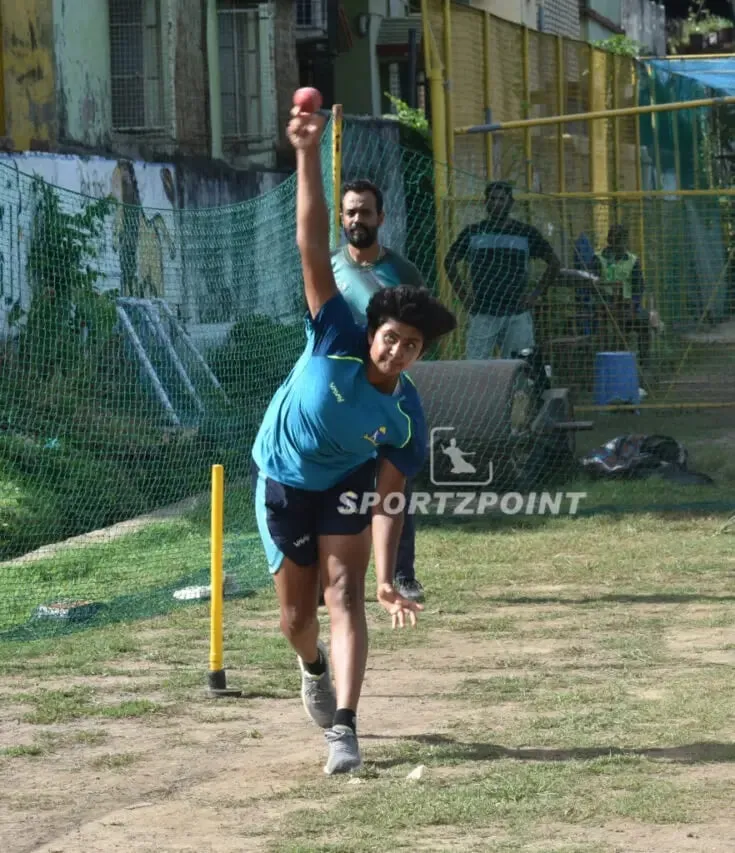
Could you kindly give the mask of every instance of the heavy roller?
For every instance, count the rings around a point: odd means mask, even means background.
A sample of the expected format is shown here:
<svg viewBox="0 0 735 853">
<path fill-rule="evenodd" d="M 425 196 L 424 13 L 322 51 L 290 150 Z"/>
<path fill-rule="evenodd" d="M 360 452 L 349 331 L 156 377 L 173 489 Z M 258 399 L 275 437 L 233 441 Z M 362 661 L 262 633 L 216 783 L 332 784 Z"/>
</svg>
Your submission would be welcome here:
<svg viewBox="0 0 735 853">
<path fill-rule="evenodd" d="M 419 480 L 449 487 L 472 484 L 494 491 L 528 491 L 572 475 L 576 467 L 576 431 L 592 428 L 592 421 L 575 421 L 572 399 L 568 388 L 551 388 L 540 354 L 537 350 L 523 350 L 516 359 L 504 359 L 418 362 L 411 367 L 410 376 L 421 395 L 429 433 L 429 459 Z M 463 455 L 457 464 L 456 447 Z"/>
</svg>

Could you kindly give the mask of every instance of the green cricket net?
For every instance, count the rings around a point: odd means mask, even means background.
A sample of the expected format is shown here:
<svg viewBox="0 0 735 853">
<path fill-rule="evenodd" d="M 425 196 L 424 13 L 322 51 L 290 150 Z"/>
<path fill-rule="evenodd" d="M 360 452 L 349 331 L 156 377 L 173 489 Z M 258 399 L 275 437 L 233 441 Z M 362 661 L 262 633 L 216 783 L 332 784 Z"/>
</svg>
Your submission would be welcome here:
<svg viewBox="0 0 735 853">
<path fill-rule="evenodd" d="M 295 180 L 291 177 L 261 198 L 225 207 L 191 210 L 152 210 L 75 194 L 0 164 L 0 207 L 4 212 L 0 336 L 0 638 L 21 640 L 160 613 L 206 598 L 209 579 L 209 489 L 212 464 L 225 467 L 225 566 L 228 595 L 245 595 L 270 582 L 254 523 L 250 486 L 250 447 L 267 404 L 304 345 L 302 281 L 295 241 Z M 456 304 L 462 327 L 446 347 L 432 349 L 416 374 L 432 427 L 453 428 L 461 451 L 474 454 L 470 467 L 444 453 L 421 477 L 422 488 L 446 491 L 454 473 L 454 491 L 483 490 L 518 496 L 494 509 L 502 514 L 533 514 L 526 497 L 547 490 L 587 493 L 578 511 L 731 508 L 735 464 L 731 459 L 735 364 L 733 305 L 733 198 L 729 194 L 610 204 L 519 196 L 511 214 L 546 239 L 562 261 L 563 274 L 531 311 L 535 350 L 521 359 L 486 359 L 502 351 L 506 329 L 498 327 L 493 349 L 477 360 L 467 359 L 472 315 L 479 313 L 484 347 L 493 313 L 450 295 L 450 278 L 474 295 L 485 286 L 472 266 L 472 251 L 459 252 L 451 278 L 443 261 L 465 226 L 484 220 L 483 181 L 471 175 L 452 175 L 451 192 L 436 200 L 437 172 L 424 137 L 394 125 L 347 120 L 343 140 L 343 180 L 366 176 L 384 188 L 387 217 L 381 239 L 416 263 L 430 288 Z M 614 438 L 633 434 L 673 436 L 690 453 L 689 465 L 713 481 L 640 477 L 593 477 L 578 461 Z M 630 250 L 640 258 L 646 323 L 635 323 L 617 283 L 589 276 L 595 254 L 604 249 L 611 224 L 626 224 Z M 489 270 L 496 287 L 517 274 L 517 255 L 499 253 Z M 325 186 L 332 199 L 329 131 L 323 149 Z M 577 433 L 560 428 L 573 417 L 593 421 Z M 474 476 L 489 463 L 496 472 L 490 484 Z M 530 277 L 536 282 L 544 263 L 533 261 Z M 436 447 L 453 447 L 448 431 Z M 504 316 L 496 293 L 492 309 Z M 498 517 L 485 502 L 490 524 Z"/>
</svg>

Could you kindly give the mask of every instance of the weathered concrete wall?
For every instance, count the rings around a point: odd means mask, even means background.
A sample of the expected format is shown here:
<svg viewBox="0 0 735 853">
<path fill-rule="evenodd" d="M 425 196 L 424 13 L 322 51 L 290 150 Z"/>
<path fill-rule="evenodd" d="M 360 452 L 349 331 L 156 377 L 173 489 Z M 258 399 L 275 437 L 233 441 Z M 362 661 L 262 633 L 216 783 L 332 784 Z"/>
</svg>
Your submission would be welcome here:
<svg viewBox="0 0 735 853">
<path fill-rule="evenodd" d="M 178 0 L 177 8 L 174 77 L 174 87 L 176 95 L 176 134 L 179 152 L 186 155 L 208 155 L 210 134 L 209 125 L 209 92 L 206 35 L 206 4 L 196 0 Z"/>
<path fill-rule="evenodd" d="M 132 158 L 152 159 L 171 155 L 178 150 L 185 154 L 206 153 L 208 141 L 207 102 L 207 73 L 201 3 L 197 0 L 161 0 L 161 68 L 163 76 L 163 123 L 161 129 L 142 135 L 116 132 L 112 126 L 108 0 L 86 0 L 82 3 L 71 0 L 53 0 L 57 100 L 60 119 L 60 142 L 70 147 L 115 153 Z"/>
<path fill-rule="evenodd" d="M 280 161 L 290 163 L 294 157 L 286 137 L 286 129 L 289 119 L 293 93 L 299 87 L 299 73 L 295 42 L 295 26 L 294 3 L 290 0 L 276 0 L 275 29 L 275 58 L 277 105 L 277 153 Z"/>
<path fill-rule="evenodd" d="M 372 102 L 371 79 L 373 65 L 377 64 L 373 40 L 370 36 L 360 37 L 355 30 L 352 48 L 348 51 L 339 55 L 335 62 L 335 102 L 343 105 L 346 113 L 357 115 L 372 115 Z M 360 14 L 368 13 L 369 7 L 368 0 L 344 0 L 345 11 L 350 21 L 355 21 Z"/>
<path fill-rule="evenodd" d="M 127 295 L 165 298 L 195 334 L 200 324 L 219 324 L 225 331 L 241 310 L 282 313 L 288 310 L 288 288 L 278 283 L 284 269 L 273 264 L 273 253 L 289 253 L 294 249 L 292 194 L 290 217 L 262 217 L 265 203 L 233 209 L 232 205 L 266 194 L 289 176 L 287 172 L 238 172 L 206 160 L 198 162 L 149 162 L 40 153 L 0 154 L 0 321 L 0 341 L 11 332 L 9 318 L 15 306 L 27 311 L 32 297 L 27 275 L 27 259 L 33 227 L 32 175 L 38 175 L 55 188 L 65 211 L 80 211 L 92 199 L 110 196 L 128 207 L 115 207 L 108 218 L 95 263 L 105 275 L 98 287 Z"/>
<path fill-rule="evenodd" d="M 5 133 L 15 150 L 22 150 L 54 144 L 57 133 L 54 82 L 52 0 L 0 0 L 0 20 L 2 24 L 2 42 L 5 100 Z"/>
<path fill-rule="evenodd" d="M 84 4 L 71 0 L 53 0 L 54 35 L 56 74 L 56 93 L 58 109 L 60 142 L 70 142 L 93 148 L 102 148 L 108 146 L 111 118 L 109 24 L 107 0 L 85 0 Z"/>
<path fill-rule="evenodd" d="M 649 0 L 622 0 L 622 23 L 627 36 L 649 48 L 657 56 L 665 56 L 667 51 L 666 38 L 666 12 L 663 4 Z"/>
</svg>

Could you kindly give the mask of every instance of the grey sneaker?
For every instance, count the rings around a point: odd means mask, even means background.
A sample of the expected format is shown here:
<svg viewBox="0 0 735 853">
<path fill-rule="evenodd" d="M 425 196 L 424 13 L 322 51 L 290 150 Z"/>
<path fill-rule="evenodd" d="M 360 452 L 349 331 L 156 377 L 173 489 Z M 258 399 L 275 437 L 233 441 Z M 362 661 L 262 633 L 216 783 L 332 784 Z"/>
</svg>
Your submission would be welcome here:
<svg viewBox="0 0 735 853">
<path fill-rule="evenodd" d="M 324 767 L 325 774 L 329 775 L 341 773 L 349 773 L 362 768 L 362 761 L 356 734 L 348 726 L 336 725 L 324 732 L 329 748 L 327 761 Z"/>
<path fill-rule="evenodd" d="M 424 590 L 420 582 L 416 580 L 403 580 L 399 578 L 395 582 L 395 587 L 399 594 L 410 601 L 421 602 L 424 600 Z"/>
<path fill-rule="evenodd" d="M 318 676 L 310 674 L 306 669 L 302 660 L 298 658 L 302 680 L 301 695 L 304 708 L 311 719 L 319 726 L 324 729 L 329 729 L 332 725 L 336 708 L 336 698 L 331 679 L 328 652 L 323 643 L 319 640 L 318 647 L 326 663 L 326 668 L 324 674 Z"/>
</svg>

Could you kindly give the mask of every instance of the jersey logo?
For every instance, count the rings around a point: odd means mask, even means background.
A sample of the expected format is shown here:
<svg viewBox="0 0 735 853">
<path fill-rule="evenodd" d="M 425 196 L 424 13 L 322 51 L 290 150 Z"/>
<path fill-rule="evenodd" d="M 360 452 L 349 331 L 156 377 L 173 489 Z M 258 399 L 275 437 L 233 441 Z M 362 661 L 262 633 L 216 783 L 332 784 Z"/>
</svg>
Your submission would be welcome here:
<svg viewBox="0 0 735 853">
<path fill-rule="evenodd" d="M 385 426 L 381 426 L 370 434 L 364 434 L 363 438 L 371 443 L 377 447 L 379 444 L 379 438 L 384 437 L 387 432 L 387 428 Z"/>
<path fill-rule="evenodd" d="M 331 382 L 329 387 L 331 391 L 338 403 L 344 402 L 344 398 L 339 391 L 334 382 Z"/>
</svg>

